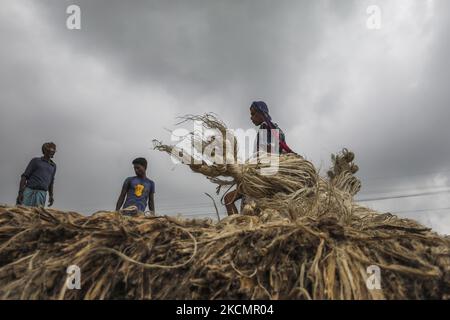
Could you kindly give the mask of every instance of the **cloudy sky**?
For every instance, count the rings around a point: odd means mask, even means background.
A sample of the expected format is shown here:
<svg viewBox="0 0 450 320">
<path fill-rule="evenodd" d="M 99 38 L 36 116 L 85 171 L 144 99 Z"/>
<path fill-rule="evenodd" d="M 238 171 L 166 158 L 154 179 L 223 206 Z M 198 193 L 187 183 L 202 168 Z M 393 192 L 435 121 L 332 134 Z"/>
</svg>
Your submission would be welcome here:
<svg viewBox="0 0 450 320">
<path fill-rule="evenodd" d="M 325 171 L 329 165 L 329 155 L 345 146 L 355 151 L 363 185 L 359 199 L 397 197 L 393 199 L 364 202 L 368 206 L 418 220 L 440 232 L 450 234 L 450 133 L 448 122 L 450 118 L 450 42 L 450 2 L 446 0 L 280 0 L 177 0 L 123 1 L 101 0 L 2 0 L 0 15 L 0 109 L 0 203 L 15 203 L 20 175 L 31 158 L 40 155 L 40 145 L 46 141 L 54 141 L 59 148 L 55 158 L 58 166 L 55 188 L 55 207 L 89 213 L 102 209 L 113 209 L 124 178 L 133 175 L 131 160 L 139 155 L 150 159 L 149 175 L 156 183 L 156 205 L 160 214 L 210 214 L 215 210 L 204 192 L 214 193 L 215 186 L 186 168 L 172 164 L 168 156 L 152 150 L 152 138 L 168 141 L 177 117 L 189 113 L 216 112 L 231 128 L 251 128 L 248 109 L 253 100 L 266 100 L 274 119 L 284 130 L 291 147 L 311 160 Z M 81 9 L 81 30 L 68 30 L 66 7 L 76 3 Z M 381 9 L 380 29 L 367 28 L 368 8 L 372 4 Z M 416 197 L 397 196 L 432 193 Z"/>
</svg>

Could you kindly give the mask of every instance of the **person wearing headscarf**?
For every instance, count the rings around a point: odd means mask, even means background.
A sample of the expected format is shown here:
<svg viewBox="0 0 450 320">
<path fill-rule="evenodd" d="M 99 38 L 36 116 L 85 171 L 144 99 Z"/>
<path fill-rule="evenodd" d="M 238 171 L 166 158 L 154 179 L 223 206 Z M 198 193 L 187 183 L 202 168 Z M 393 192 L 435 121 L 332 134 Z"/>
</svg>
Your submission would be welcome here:
<svg viewBox="0 0 450 320">
<path fill-rule="evenodd" d="M 266 103 L 262 101 L 256 101 L 252 103 L 250 108 L 251 120 L 260 130 L 257 136 L 257 142 L 256 144 L 258 153 L 260 150 L 262 137 L 260 135 L 262 131 L 267 133 L 266 143 L 267 141 L 267 153 L 273 153 L 271 149 L 272 140 L 277 140 L 279 145 L 278 147 L 278 151 L 280 154 L 285 153 L 293 153 L 292 149 L 288 146 L 285 140 L 285 136 L 283 131 L 279 127 L 276 123 L 272 122 L 268 107 Z"/>
<path fill-rule="evenodd" d="M 274 147 L 278 141 L 278 154 L 289 153 L 294 153 L 291 148 L 287 145 L 284 134 L 277 124 L 272 121 L 267 104 L 262 101 L 254 101 L 250 107 L 250 117 L 253 124 L 259 127 L 256 144 L 257 157 L 261 151 L 271 154 L 275 152 Z M 232 215 L 238 213 L 235 203 L 238 200 L 242 199 L 242 203 L 241 207 L 242 209 L 247 199 L 235 189 L 235 190 L 228 192 L 224 197 L 225 204 L 228 215 Z M 260 136 L 266 132 L 266 137 Z"/>
</svg>

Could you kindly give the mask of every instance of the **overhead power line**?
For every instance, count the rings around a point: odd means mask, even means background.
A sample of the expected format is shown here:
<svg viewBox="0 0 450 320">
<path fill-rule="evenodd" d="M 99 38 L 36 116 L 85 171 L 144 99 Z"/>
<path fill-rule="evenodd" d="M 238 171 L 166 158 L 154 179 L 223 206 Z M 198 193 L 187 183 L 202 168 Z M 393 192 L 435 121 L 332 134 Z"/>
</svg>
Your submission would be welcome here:
<svg viewBox="0 0 450 320">
<path fill-rule="evenodd" d="M 394 199 L 407 198 L 425 196 L 430 195 L 434 195 L 448 193 L 450 192 L 450 188 L 446 190 L 437 191 L 431 192 L 425 192 L 413 194 L 400 195 L 394 196 L 389 196 L 379 197 L 369 198 L 359 199 L 354 202 L 366 202 L 377 201 Z"/>
<path fill-rule="evenodd" d="M 413 213 L 424 212 L 428 212 L 441 211 L 450 210 L 450 207 L 445 207 L 447 208 L 430 208 L 426 209 L 410 210 L 396 211 L 391 213 Z"/>
<path fill-rule="evenodd" d="M 359 199 L 355 200 L 355 202 L 364 202 L 377 201 L 394 199 L 407 198 L 423 196 L 449 193 L 450 189 L 445 189 L 443 190 L 439 190 L 408 194 L 394 195 L 389 195 L 377 197 L 371 197 Z M 193 210 L 200 209 L 205 209 L 214 206 L 206 203 L 199 203 L 197 204 L 174 204 L 174 206 L 168 206 L 162 205 L 157 207 L 162 209 L 169 210 L 176 208 Z"/>
<path fill-rule="evenodd" d="M 364 189 L 362 191 L 359 195 L 364 195 L 368 196 L 376 194 L 391 194 L 395 192 L 406 192 L 427 191 L 436 191 L 448 187 L 447 185 L 439 186 L 424 187 L 417 184 L 413 184 L 409 186 L 408 186 L 389 188 L 390 187 L 380 188 L 382 187 L 374 188 L 366 188 L 366 185 L 364 185 Z"/>
<path fill-rule="evenodd" d="M 427 175 L 427 176 L 439 174 L 446 174 L 450 173 L 450 170 L 443 170 L 445 171 L 441 171 L 425 172 L 408 175 L 399 175 L 380 177 L 369 177 L 364 181 L 383 180 L 389 180 L 403 178 L 415 177 L 419 176 L 423 176 Z"/>
</svg>

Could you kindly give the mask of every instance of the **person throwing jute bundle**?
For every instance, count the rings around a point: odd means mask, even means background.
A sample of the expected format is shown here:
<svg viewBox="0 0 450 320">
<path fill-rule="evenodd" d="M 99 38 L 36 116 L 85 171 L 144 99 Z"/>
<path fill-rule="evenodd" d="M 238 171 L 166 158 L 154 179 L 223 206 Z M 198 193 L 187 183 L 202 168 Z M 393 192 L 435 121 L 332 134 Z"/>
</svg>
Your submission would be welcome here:
<svg viewBox="0 0 450 320">
<path fill-rule="evenodd" d="M 250 107 L 250 118 L 254 125 L 259 126 L 259 130 L 256 139 L 256 154 L 258 155 L 261 151 L 270 154 L 277 151 L 272 149 L 272 140 L 278 141 L 278 154 L 291 153 L 295 153 L 287 144 L 285 140 L 285 136 L 283 132 L 276 123 L 272 122 L 268 107 L 266 103 L 262 101 L 254 101 Z M 242 200 L 241 210 L 249 199 L 247 198 L 236 189 L 229 192 L 224 196 L 225 205 L 228 215 L 239 214 L 235 204 L 235 201 Z M 262 132 L 266 132 L 267 136 L 265 138 L 260 136 Z"/>
</svg>

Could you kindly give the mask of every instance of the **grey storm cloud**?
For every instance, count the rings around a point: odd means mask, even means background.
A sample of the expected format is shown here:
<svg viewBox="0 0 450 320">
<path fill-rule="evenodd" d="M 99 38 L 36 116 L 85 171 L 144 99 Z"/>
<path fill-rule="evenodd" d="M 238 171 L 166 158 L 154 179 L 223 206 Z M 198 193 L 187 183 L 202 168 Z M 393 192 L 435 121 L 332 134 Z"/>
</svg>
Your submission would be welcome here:
<svg viewBox="0 0 450 320">
<path fill-rule="evenodd" d="M 278 86 L 289 79 L 289 59 L 304 60 L 317 44 L 321 30 L 317 15 L 320 8 L 310 1 L 279 1 L 275 6 L 273 1 L 261 0 L 239 1 L 136 1 L 131 5 L 122 1 L 78 1 L 83 13 L 83 32 L 73 33 L 67 30 L 55 19 L 51 19 L 62 36 L 71 41 L 74 49 L 80 48 L 85 53 L 106 57 L 119 65 L 131 81 L 138 82 L 146 81 L 155 82 L 184 93 L 188 96 L 218 92 L 241 85 L 245 88 L 256 87 L 265 91 L 277 91 L 270 88 Z M 46 8 L 54 18 L 63 15 L 66 3 L 46 2 Z"/>
<path fill-rule="evenodd" d="M 58 144 L 55 206 L 89 213 L 101 209 L 112 209 L 124 178 L 132 174 L 130 162 L 135 157 L 144 155 L 150 159 L 150 175 L 156 182 L 157 191 L 156 202 L 162 213 L 207 214 L 214 210 L 204 192 L 214 193 L 214 186 L 185 168 L 173 165 L 167 156 L 151 150 L 153 137 L 169 141 L 167 128 L 172 129 L 177 117 L 187 113 L 217 112 L 232 128 L 250 128 L 248 108 L 252 100 L 261 99 L 268 103 L 272 116 L 286 132 L 288 143 L 323 169 L 329 165 L 329 154 L 347 146 L 355 151 L 363 185 L 361 198 L 449 187 L 450 169 L 450 130 L 447 123 L 450 118 L 449 61 L 450 4 L 447 0 L 299 1 L 246 0 L 242 1 L 106 1 L 6 0 L 0 13 L 0 35 L 3 45 L 0 54 L 0 103 L 1 109 L 0 202 L 13 203 L 15 198 L 19 177 L 30 158 L 39 154 L 41 142 L 53 140 Z M 448 194 L 435 196 L 367 203 L 380 210 L 397 212 L 418 219 L 442 232 L 450 233 L 450 212 L 413 213 L 416 209 L 450 207 Z M 81 30 L 67 30 L 66 7 L 75 3 L 81 7 Z M 382 9 L 381 30 L 369 30 L 366 26 L 368 6 L 376 4 Z"/>
</svg>

